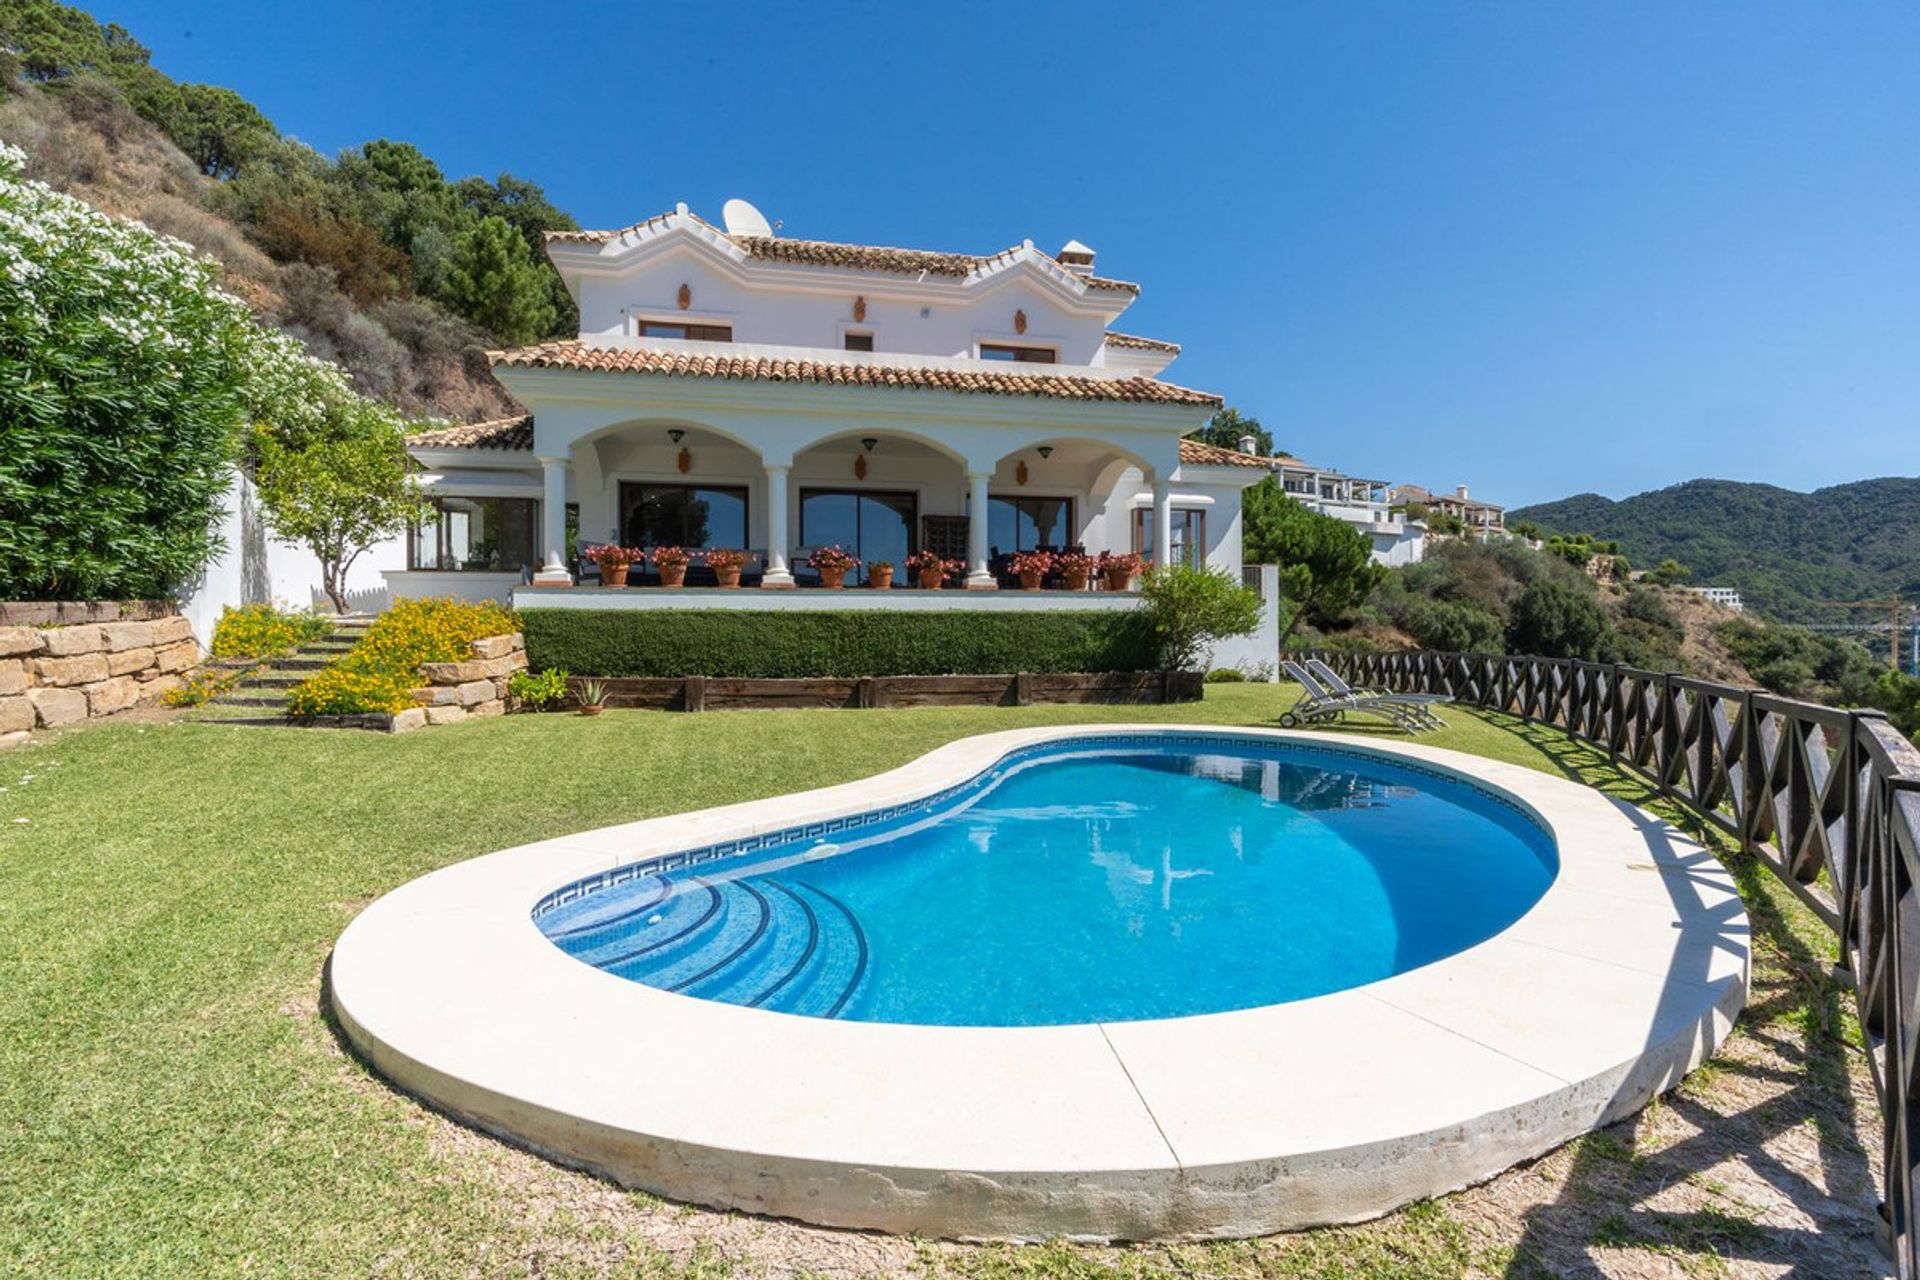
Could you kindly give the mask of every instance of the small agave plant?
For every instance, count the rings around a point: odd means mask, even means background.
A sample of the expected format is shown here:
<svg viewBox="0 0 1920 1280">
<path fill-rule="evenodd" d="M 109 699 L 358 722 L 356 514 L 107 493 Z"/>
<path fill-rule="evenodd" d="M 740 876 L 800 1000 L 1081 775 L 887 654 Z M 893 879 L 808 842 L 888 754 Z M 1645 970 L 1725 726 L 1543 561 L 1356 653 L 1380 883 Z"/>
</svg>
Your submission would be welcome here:
<svg viewBox="0 0 1920 1280">
<path fill-rule="evenodd" d="M 602 680 L 587 680 L 581 686 L 577 695 L 581 715 L 598 716 L 605 708 L 608 695 L 607 685 Z"/>
</svg>

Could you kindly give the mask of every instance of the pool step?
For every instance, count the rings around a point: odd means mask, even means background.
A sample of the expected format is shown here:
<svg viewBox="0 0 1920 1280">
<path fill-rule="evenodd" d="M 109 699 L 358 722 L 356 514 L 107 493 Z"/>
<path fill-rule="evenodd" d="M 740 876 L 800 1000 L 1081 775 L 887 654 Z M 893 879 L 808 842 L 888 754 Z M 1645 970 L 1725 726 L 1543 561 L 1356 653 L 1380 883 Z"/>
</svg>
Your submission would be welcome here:
<svg viewBox="0 0 1920 1280">
<path fill-rule="evenodd" d="M 585 962 L 657 988 L 725 1002 L 820 1017 L 839 1017 L 855 1004 L 870 966 L 869 947 L 856 918 L 837 898 L 810 884 L 760 876 L 711 882 L 695 877 L 654 876 L 608 891 L 592 893 L 545 916 L 540 926 L 560 947 Z"/>
</svg>

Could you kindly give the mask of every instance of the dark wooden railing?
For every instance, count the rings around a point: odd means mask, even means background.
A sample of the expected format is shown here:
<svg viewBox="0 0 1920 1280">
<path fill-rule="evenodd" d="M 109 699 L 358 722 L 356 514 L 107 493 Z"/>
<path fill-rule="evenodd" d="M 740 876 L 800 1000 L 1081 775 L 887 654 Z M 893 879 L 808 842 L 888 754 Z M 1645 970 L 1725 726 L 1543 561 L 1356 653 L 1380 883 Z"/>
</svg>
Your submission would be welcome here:
<svg viewBox="0 0 1920 1280">
<path fill-rule="evenodd" d="M 1608 752 L 1612 759 L 1726 834 L 1772 872 L 1836 933 L 1840 943 L 1837 975 L 1855 994 L 1883 1123 L 1884 1217 L 1899 1277 L 1920 1280 L 1920 1205 L 1916 1201 L 1920 1153 L 1920 864 L 1920 753 L 1876 711 L 1846 711 L 1679 675 L 1583 661 L 1428 652 L 1314 652 L 1352 685 L 1451 695 L 1458 701 L 1551 725 Z"/>
</svg>

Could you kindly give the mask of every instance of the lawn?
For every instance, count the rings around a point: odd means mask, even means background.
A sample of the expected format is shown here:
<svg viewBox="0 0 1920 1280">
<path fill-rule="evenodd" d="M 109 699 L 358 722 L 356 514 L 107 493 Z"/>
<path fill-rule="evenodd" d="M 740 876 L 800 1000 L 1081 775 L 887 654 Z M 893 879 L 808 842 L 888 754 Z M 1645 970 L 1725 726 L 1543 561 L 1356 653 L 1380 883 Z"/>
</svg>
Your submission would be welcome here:
<svg viewBox="0 0 1920 1280">
<path fill-rule="evenodd" d="M 1871 1112 L 1843 1001 L 1820 975 L 1827 944 L 1797 906 L 1735 860 L 1758 925 L 1753 1006 L 1720 1058 L 1649 1112 L 1480 1187 L 1367 1225 L 1242 1244 L 1134 1249 L 967 1247 L 825 1231 L 668 1205 L 553 1166 L 446 1121 L 386 1087 L 343 1051 L 321 1008 L 321 977 L 330 944 L 365 902 L 429 869 L 500 847 L 606 824 L 859 778 L 966 734 L 1030 724 L 1141 720 L 1270 725 L 1284 703 L 1271 686 L 1212 686 L 1198 707 L 1065 707 L 514 717 L 397 736 L 157 721 L 95 725 L 0 755 L 0 1276 L 911 1275 L 986 1280 L 1023 1276 L 1438 1277 L 1472 1276 L 1857 1275 L 1871 1265 Z M 1453 711 L 1451 728 L 1427 740 L 1597 782 L 1642 801 L 1644 790 L 1554 731 Z"/>
</svg>

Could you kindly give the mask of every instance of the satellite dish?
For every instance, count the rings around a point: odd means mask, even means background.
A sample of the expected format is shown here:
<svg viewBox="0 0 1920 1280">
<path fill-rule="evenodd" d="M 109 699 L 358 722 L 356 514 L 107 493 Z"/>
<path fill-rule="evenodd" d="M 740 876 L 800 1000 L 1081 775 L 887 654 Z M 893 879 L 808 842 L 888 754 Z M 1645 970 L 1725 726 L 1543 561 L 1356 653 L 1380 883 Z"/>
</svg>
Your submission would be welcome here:
<svg viewBox="0 0 1920 1280">
<path fill-rule="evenodd" d="M 774 233 L 767 219 L 754 205 L 745 199 L 734 198 L 726 201 L 723 207 L 723 219 L 726 231 L 732 235 L 760 237 L 771 237 Z"/>
</svg>

